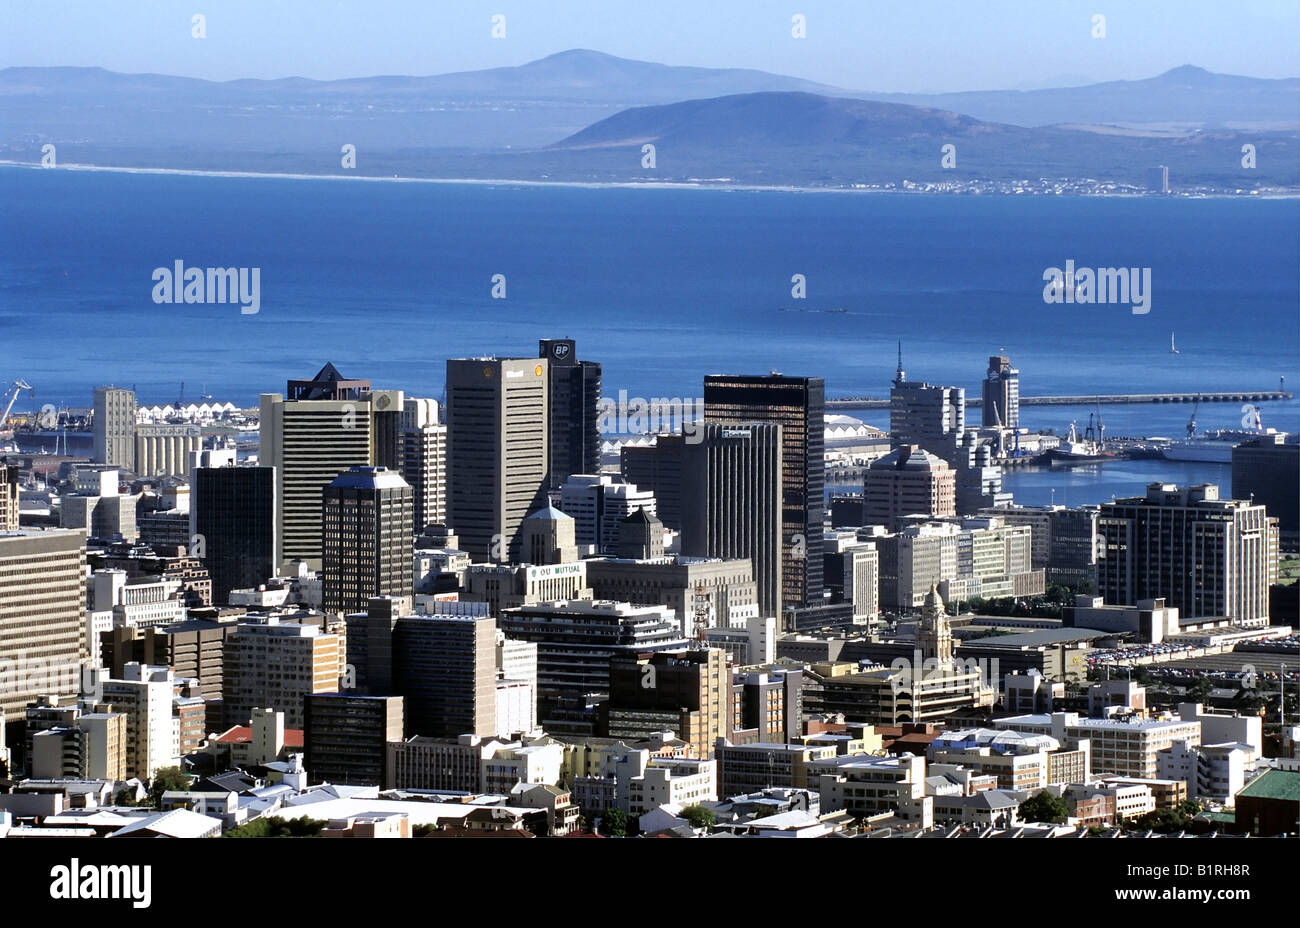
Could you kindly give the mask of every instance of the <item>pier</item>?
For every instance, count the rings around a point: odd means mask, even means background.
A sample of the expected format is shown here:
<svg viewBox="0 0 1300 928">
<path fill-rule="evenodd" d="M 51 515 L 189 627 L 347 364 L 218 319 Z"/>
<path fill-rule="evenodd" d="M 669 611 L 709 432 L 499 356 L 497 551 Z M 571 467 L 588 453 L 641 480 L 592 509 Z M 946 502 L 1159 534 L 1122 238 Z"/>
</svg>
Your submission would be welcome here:
<svg viewBox="0 0 1300 928">
<path fill-rule="evenodd" d="M 1265 391 L 1241 391 L 1186 393 L 1149 393 L 1040 396 L 1022 396 L 1019 401 L 1022 406 L 1077 406 L 1182 403 L 1199 402 L 1203 403 L 1226 402 L 1254 403 L 1289 400 L 1294 397 L 1290 391 L 1269 390 Z M 888 409 L 891 401 L 886 397 L 853 397 L 826 399 L 825 404 L 827 409 Z M 966 397 L 967 409 L 982 407 L 982 397 Z"/>
</svg>

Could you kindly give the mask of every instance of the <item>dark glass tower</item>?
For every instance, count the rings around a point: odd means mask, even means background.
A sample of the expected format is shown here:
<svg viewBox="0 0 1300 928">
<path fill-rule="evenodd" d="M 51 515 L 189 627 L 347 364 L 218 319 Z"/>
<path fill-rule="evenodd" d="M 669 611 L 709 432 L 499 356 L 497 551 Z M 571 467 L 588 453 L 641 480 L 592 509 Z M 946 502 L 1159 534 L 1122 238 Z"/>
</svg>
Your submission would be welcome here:
<svg viewBox="0 0 1300 928">
<path fill-rule="evenodd" d="M 704 381 L 705 420 L 709 423 L 768 423 L 782 426 L 782 601 L 786 608 L 823 604 L 823 530 L 825 481 L 824 460 L 824 379 L 817 377 L 793 377 L 775 373 L 768 375 L 708 375 Z"/>
<path fill-rule="evenodd" d="M 211 575 L 213 604 L 226 604 L 232 589 L 255 588 L 274 575 L 276 568 L 276 477 L 274 468 L 267 466 L 196 467 L 193 472 L 193 534 L 202 537 L 201 559 Z"/>
<path fill-rule="evenodd" d="M 539 343 L 539 356 L 549 360 L 550 417 L 549 434 L 550 460 L 550 487 L 557 488 L 572 474 L 597 474 L 600 467 L 600 437 L 598 431 L 598 406 L 602 388 L 600 364 L 592 361 L 579 361 L 576 356 L 576 342 L 571 339 L 541 339 Z"/>
</svg>

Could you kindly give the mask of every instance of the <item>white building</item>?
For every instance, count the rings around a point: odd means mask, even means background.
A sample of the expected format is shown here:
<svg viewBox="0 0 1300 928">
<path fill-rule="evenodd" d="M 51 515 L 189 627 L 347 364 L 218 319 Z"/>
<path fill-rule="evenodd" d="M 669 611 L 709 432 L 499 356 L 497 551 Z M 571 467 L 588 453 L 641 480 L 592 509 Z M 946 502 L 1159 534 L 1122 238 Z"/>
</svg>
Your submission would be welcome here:
<svg viewBox="0 0 1300 928">
<path fill-rule="evenodd" d="M 1257 755 L 1249 745 L 1235 743 L 1194 745 L 1179 741 L 1159 753 L 1159 774 L 1160 778 L 1181 780 L 1187 783 L 1187 794 L 1189 799 L 1231 803 L 1232 799 L 1246 784 L 1248 771 L 1253 770 Z"/>
<path fill-rule="evenodd" d="M 126 769 L 128 777 L 151 778 L 160 768 L 179 765 L 179 738 L 172 707 L 175 684 L 174 672 L 169 667 L 144 665 L 132 661 L 124 666 L 122 679 L 102 679 L 102 702 L 112 706 L 112 711 L 124 713 L 127 719 L 126 746 Z"/>
<path fill-rule="evenodd" d="M 636 485 L 625 482 L 618 474 L 571 475 L 560 488 L 560 509 L 575 520 L 576 543 L 581 547 L 590 545 L 597 554 L 613 554 L 617 551 L 620 521 L 640 509 L 650 516 L 657 516 L 657 503 L 652 491 L 638 489 Z"/>
</svg>

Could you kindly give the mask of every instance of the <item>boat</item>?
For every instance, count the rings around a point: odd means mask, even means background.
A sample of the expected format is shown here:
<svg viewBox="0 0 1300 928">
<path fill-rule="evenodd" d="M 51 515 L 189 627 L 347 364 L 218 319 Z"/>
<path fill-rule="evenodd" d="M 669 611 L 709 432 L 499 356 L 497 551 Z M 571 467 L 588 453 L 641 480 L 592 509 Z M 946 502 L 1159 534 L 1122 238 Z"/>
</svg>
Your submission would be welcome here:
<svg viewBox="0 0 1300 928">
<path fill-rule="evenodd" d="M 1101 434 L 1105 428 L 1099 421 L 1094 429 L 1093 414 L 1090 414 L 1089 424 L 1081 438 L 1078 433 L 1077 422 L 1072 420 L 1067 438 L 1048 453 L 1051 461 L 1065 463 L 1089 463 L 1102 461 L 1116 457 L 1114 453 L 1106 450 Z"/>
<path fill-rule="evenodd" d="M 1188 422 L 1186 438 L 1169 442 L 1162 450 L 1162 455 L 1166 460 L 1211 463 L 1231 463 L 1233 449 L 1243 442 L 1257 438 L 1279 435 L 1278 430 L 1271 428 L 1263 429 L 1258 408 L 1254 408 L 1254 426 L 1238 429 L 1221 429 L 1198 431 L 1196 417 L 1197 403 Z"/>
</svg>

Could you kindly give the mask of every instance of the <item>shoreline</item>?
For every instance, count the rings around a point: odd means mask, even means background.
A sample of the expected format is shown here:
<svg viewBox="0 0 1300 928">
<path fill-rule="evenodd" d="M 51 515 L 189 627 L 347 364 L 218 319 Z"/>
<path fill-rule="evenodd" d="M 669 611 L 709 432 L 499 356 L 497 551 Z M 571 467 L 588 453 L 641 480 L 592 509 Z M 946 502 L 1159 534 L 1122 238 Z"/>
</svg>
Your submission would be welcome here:
<svg viewBox="0 0 1300 928">
<path fill-rule="evenodd" d="M 137 167 L 68 163 L 49 168 L 38 163 L 0 159 L 0 167 L 79 172 L 232 178 L 237 179 L 324 180 L 457 185 L 595 189 L 624 189 L 843 194 L 917 196 L 1032 197 L 1036 196 L 1129 199 L 1146 199 L 1149 195 L 1136 193 L 1029 193 L 1023 194 L 920 190 L 896 190 L 788 185 L 768 185 L 679 181 L 586 181 L 530 180 L 499 178 L 440 178 L 385 176 L 358 174 L 322 174 Z M 1250 194 L 1202 193 L 1183 195 L 1173 194 L 1149 198 L 1185 200 L 1229 199 L 1260 200 L 1300 200 L 1300 191 L 1285 193 Z"/>
</svg>

